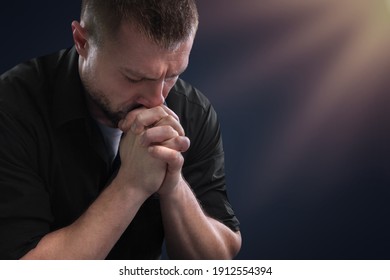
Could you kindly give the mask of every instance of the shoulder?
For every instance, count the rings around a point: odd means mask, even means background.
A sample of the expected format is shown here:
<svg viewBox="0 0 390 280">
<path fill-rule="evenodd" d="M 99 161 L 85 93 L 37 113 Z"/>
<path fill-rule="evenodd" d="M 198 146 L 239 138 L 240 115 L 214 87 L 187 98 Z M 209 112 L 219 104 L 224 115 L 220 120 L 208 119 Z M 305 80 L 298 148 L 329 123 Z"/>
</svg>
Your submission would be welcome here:
<svg viewBox="0 0 390 280">
<path fill-rule="evenodd" d="M 206 96 L 196 88 L 189 83 L 181 79 L 179 79 L 169 94 L 166 100 L 168 107 L 174 111 L 178 115 L 185 130 L 192 131 L 204 128 L 204 123 L 208 123 L 213 129 L 218 125 L 217 115 L 212 105 Z"/>
<path fill-rule="evenodd" d="M 66 61 L 71 60 L 70 55 L 71 49 L 64 50 L 48 55 L 32 59 L 16 66 L 4 73 L 0 77 L 0 110 L 13 116 L 23 118 L 32 116 L 38 114 L 42 115 L 48 111 L 48 102 L 52 100 L 53 87 L 53 83 L 59 75 L 63 75 L 60 71 L 67 71 L 67 65 Z"/>
<path fill-rule="evenodd" d="M 0 75 L 0 85 L 2 89 L 7 86 L 16 88 L 19 86 L 23 86 L 24 90 L 27 91 L 30 89 L 34 89 L 45 81 L 49 80 L 56 75 L 56 70 L 66 57 L 70 50 L 63 50 L 58 52 L 48 55 L 35 58 L 25 62 L 17 65 L 4 73 Z M 2 90 L 0 93 L 3 96 L 7 93 Z"/>
<path fill-rule="evenodd" d="M 220 126 L 217 114 L 214 109 L 208 98 L 197 89 L 190 84 L 180 79 L 176 84 L 169 94 L 167 100 L 167 104 L 178 116 L 187 136 L 191 141 L 191 147 L 187 154 L 193 154 L 195 159 L 205 151 L 212 151 L 220 153 Z"/>
<path fill-rule="evenodd" d="M 209 110 L 211 105 L 207 97 L 204 95 L 196 88 L 189 83 L 179 78 L 175 85 L 172 89 L 168 96 L 167 101 L 168 106 L 174 110 L 177 108 L 179 112 L 182 110 L 187 109 L 204 111 L 205 112 Z"/>
</svg>

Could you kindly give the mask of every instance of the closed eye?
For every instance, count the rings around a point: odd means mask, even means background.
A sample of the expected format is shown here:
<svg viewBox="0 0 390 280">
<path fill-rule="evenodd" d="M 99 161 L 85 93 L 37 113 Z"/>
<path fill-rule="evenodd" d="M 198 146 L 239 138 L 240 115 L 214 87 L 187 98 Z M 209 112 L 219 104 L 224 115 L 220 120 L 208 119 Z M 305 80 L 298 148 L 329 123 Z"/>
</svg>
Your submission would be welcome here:
<svg viewBox="0 0 390 280">
<path fill-rule="evenodd" d="M 131 78 L 127 76 L 125 76 L 126 80 L 127 80 L 131 83 L 138 83 L 142 81 L 144 79 L 137 79 Z"/>
</svg>

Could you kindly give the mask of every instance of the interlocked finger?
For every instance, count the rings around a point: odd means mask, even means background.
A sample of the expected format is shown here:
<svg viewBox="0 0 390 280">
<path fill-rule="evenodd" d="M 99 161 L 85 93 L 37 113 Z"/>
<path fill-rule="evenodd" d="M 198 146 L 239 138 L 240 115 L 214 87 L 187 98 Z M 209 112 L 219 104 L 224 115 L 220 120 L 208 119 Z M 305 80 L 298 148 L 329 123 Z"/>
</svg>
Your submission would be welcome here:
<svg viewBox="0 0 390 280">
<path fill-rule="evenodd" d="M 157 126 L 148 129 L 141 134 L 141 144 L 146 147 L 151 145 L 154 144 L 159 144 L 166 141 L 173 139 L 179 136 L 178 132 L 170 126 Z"/>
</svg>

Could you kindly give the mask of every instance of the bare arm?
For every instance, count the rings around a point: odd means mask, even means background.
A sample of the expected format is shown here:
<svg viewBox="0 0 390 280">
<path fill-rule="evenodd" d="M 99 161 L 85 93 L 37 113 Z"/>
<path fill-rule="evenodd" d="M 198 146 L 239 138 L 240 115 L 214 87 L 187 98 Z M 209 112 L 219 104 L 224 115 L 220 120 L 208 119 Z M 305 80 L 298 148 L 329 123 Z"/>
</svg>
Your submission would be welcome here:
<svg viewBox="0 0 390 280">
<path fill-rule="evenodd" d="M 27 253 L 22 259 L 104 259 L 132 220 L 145 199 L 144 195 L 138 191 L 129 189 L 119 184 L 114 180 L 103 192 L 81 217 L 69 226 L 50 233 L 43 237 L 36 248 Z"/>
<path fill-rule="evenodd" d="M 36 247 L 26 254 L 22 259 L 104 259 L 110 251 L 134 217 L 145 200 L 160 187 L 166 171 L 166 164 L 151 157 L 146 148 L 142 147 L 139 141 L 140 137 L 129 132 L 121 141 L 120 152 L 122 162 L 121 167 L 116 177 L 112 182 L 101 194 L 82 216 L 72 224 L 66 227 L 50 233 L 43 237 Z"/>
<path fill-rule="evenodd" d="M 134 217 L 145 200 L 155 192 L 159 193 L 164 226 L 169 254 L 172 258 L 195 259 L 228 259 L 233 258 L 240 248 L 241 244 L 240 232 L 235 233 L 221 223 L 207 216 L 202 210 L 193 193 L 181 175 L 183 160 L 181 153 L 187 150 L 189 146 L 189 141 L 186 137 L 177 117 L 167 107 L 157 107 L 151 109 L 133 110 L 121 125 L 122 130 L 127 132 L 120 145 L 121 157 L 121 167 L 117 176 L 80 218 L 69 226 L 48 234 L 38 243 L 37 247 L 26 254 L 23 259 L 101 259 L 105 258 Z"/>
<path fill-rule="evenodd" d="M 239 232 L 234 232 L 221 223 L 207 216 L 203 211 L 191 189 L 182 177 L 181 172 L 184 160 L 181 153 L 189 148 L 189 140 L 184 135 L 184 131 L 181 126 L 178 119 L 170 112 L 168 108 L 164 108 L 165 112 L 160 109 L 150 109 L 140 114 L 136 117 L 132 116 L 128 117 L 126 122 L 122 124 L 124 129 L 132 129 L 135 134 L 142 134 L 142 141 L 145 146 L 149 147 L 150 154 L 155 158 L 167 163 L 167 169 L 164 181 L 161 187 L 158 191 L 160 195 L 160 201 L 164 227 L 167 244 L 167 250 L 170 257 L 182 259 L 231 259 L 237 254 L 241 246 L 241 237 Z M 176 130 L 178 135 L 171 138 L 167 141 L 160 141 L 161 138 L 167 139 L 169 137 L 161 137 L 170 129 Z"/>
<path fill-rule="evenodd" d="M 241 246 L 241 237 L 239 232 L 234 232 L 223 224 L 216 220 L 207 216 L 203 211 L 193 193 L 185 181 L 182 178 L 175 189 L 168 194 L 161 195 L 160 199 L 163 216 L 163 220 L 165 232 L 168 255 L 172 258 L 177 259 L 232 259 L 238 252 Z"/>
</svg>

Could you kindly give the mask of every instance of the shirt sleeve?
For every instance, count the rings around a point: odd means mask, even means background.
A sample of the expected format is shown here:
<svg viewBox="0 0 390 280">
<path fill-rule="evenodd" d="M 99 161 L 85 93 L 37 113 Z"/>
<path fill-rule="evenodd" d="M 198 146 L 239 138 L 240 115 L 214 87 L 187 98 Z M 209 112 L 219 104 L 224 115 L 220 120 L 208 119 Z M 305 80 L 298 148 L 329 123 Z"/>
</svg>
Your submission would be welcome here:
<svg viewBox="0 0 390 280">
<path fill-rule="evenodd" d="M 221 222 L 234 231 L 239 231 L 239 222 L 228 199 L 225 179 L 224 160 L 224 154 L 220 126 L 216 112 L 210 104 L 200 110 L 191 110 L 192 119 L 187 123 L 191 146 L 187 154 L 185 154 L 185 164 L 183 168 L 183 175 L 192 188 L 204 211 L 211 217 Z"/>
<path fill-rule="evenodd" d="M 42 179 L 39 175 L 39 169 L 36 163 L 39 158 L 35 153 L 37 149 L 33 139 L 39 139 L 30 135 L 27 125 L 17 121 L 8 114 L 0 110 L 0 241 L 0 259 L 19 259 L 36 246 L 42 237 L 50 231 L 50 221 L 52 220 L 49 196 L 48 192 Z"/>
</svg>

